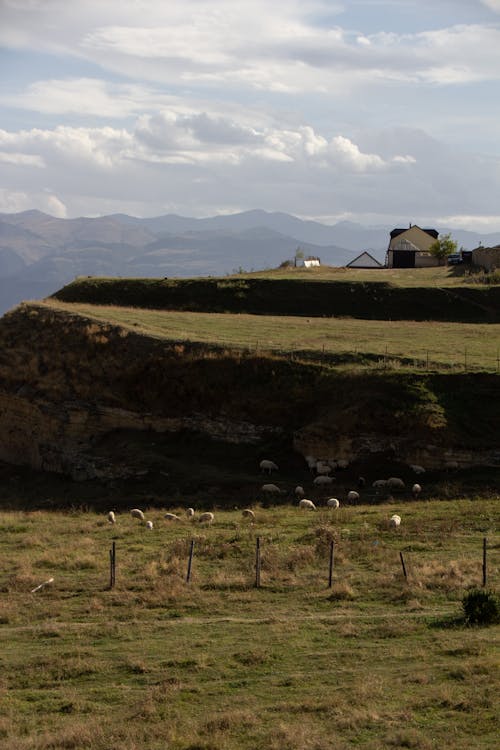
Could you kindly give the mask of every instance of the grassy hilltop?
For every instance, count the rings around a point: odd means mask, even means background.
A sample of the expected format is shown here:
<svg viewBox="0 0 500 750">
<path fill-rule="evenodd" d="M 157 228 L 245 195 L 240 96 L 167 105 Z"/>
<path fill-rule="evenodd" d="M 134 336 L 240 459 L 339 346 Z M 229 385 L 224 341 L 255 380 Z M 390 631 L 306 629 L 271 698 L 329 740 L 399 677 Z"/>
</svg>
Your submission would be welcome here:
<svg viewBox="0 0 500 750">
<path fill-rule="evenodd" d="M 495 323 L 500 322 L 500 285 L 481 285 L 474 282 L 474 277 L 458 276 L 447 268 L 408 270 L 407 281 L 399 269 L 382 269 L 369 272 L 363 270 L 321 269 L 289 269 L 216 278 L 184 279 L 111 279 L 80 277 L 52 296 L 59 301 L 169 310 L 187 310 L 196 312 L 243 313 L 266 315 L 348 317 L 375 320 L 428 320 Z"/>
</svg>

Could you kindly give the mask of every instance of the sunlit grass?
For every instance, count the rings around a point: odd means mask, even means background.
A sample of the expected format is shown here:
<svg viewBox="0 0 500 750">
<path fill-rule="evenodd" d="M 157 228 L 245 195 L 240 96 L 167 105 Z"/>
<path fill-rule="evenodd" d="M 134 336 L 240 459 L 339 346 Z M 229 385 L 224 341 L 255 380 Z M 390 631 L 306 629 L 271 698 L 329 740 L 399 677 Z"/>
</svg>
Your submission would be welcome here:
<svg viewBox="0 0 500 750">
<path fill-rule="evenodd" d="M 467 587 L 482 582 L 482 537 L 487 536 L 489 585 L 499 587 L 498 498 L 467 500 L 401 502 L 305 512 L 294 506 L 263 508 L 255 504 L 255 523 L 244 520 L 240 509 L 215 510 L 215 524 L 204 528 L 186 518 L 180 506 L 181 523 L 167 523 L 161 509 L 144 509 L 154 524 L 153 532 L 123 511 L 112 526 L 103 514 L 74 510 L 66 513 L 0 512 L 0 631 L 2 638 L 0 685 L 0 743 L 7 750 L 46 750 L 50 748 L 216 750 L 356 747 L 377 750 L 394 747 L 492 750 L 497 747 L 500 627 L 468 628 L 460 623 L 461 599 Z M 262 588 L 255 589 L 255 538 L 262 539 Z M 113 540 L 117 550 L 116 588 L 109 590 L 109 550 Z M 189 540 L 195 539 L 193 579 L 185 583 Z M 329 542 L 335 540 L 334 586 L 328 588 Z M 401 528 L 391 530 L 386 519 L 396 510 L 402 515 Z M 31 589 L 51 576 L 55 581 L 33 594 Z M 404 580 L 399 554 L 403 552 L 409 577 Z"/>
<path fill-rule="evenodd" d="M 475 369 L 498 371 L 500 346 L 500 325 L 433 322 L 360 320 L 348 318 L 305 318 L 300 317 L 158 311 L 134 308 L 63 303 L 51 301 L 42 303 L 54 309 L 74 313 L 100 321 L 122 326 L 132 331 L 175 341 L 191 341 L 222 346 L 283 353 L 304 352 L 344 356 L 349 360 L 368 358 L 370 368 L 376 365 L 389 368 L 405 366 L 422 368 L 445 367 L 461 371 Z"/>
</svg>

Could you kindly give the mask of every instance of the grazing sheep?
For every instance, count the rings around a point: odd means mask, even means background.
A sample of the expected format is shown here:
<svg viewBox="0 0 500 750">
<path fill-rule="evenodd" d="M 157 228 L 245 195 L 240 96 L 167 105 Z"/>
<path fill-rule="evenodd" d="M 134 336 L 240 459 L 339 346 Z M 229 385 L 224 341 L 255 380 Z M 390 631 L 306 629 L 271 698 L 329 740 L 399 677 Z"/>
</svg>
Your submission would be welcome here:
<svg viewBox="0 0 500 750">
<path fill-rule="evenodd" d="M 389 523 L 389 525 L 394 528 L 400 526 L 401 522 L 401 518 L 399 515 L 395 514 L 390 518 Z"/>
<path fill-rule="evenodd" d="M 245 509 L 242 511 L 242 515 L 245 519 L 246 518 L 253 520 L 255 519 L 255 514 L 253 510 L 249 509 Z"/>
<path fill-rule="evenodd" d="M 400 478 L 396 477 L 390 477 L 387 481 L 387 486 L 392 489 L 404 489 L 405 485 L 404 481 Z"/>
<path fill-rule="evenodd" d="M 165 513 L 164 517 L 166 520 L 175 521 L 180 521 L 180 517 L 174 513 L 168 512 L 166 513 Z"/>
<path fill-rule="evenodd" d="M 270 475 L 273 471 L 278 471 L 278 467 L 277 464 L 270 460 L 265 459 L 261 461 L 259 465 L 262 472 L 266 472 Z"/>
<path fill-rule="evenodd" d="M 319 475 L 327 475 L 331 473 L 332 469 L 330 465 L 321 461 L 317 461 L 316 466 L 316 473 Z"/>
<path fill-rule="evenodd" d="M 339 508 L 340 504 L 339 500 L 336 498 L 329 498 L 327 501 L 327 507 L 336 509 Z"/>
<path fill-rule="evenodd" d="M 144 513 L 139 509 L 135 508 L 130 511 L 131 516 L 134 518 L 141 519 L 139 520 L 144 520 Z"/>
<path fill-rule="evenodd" d="M 316 510 L 316 508 L 315 504 L 311 501 L 307 499 L 304 498 L 300 500 L 299 504 L 299 508 L 310 510 Z"/>
<path fill-rule="evenodd" d="M 375 480 L 372 484 L 372 487 L 377 489 L 382 488 L 387 486 L 387 480 L 383 479 L 377 479 L 379 480 Z"/>
<path fill-rule="evenodd" d="M 353 503 L 359 501 L 360 497 L 359 493 L 356 491 L 352 490 L 348 492 L 347 496 L 347 500 L 349 503 Z"/>
<path fill-rule="evenodd" d="M 414 499 L 417 499 L 419 496 L 422 490 L 421 484 L 415 483 L 412 488 L 412 492 Z"/>
<path fill-rule="evenodd" d="M 190 507 L 186 509 L 186 515 L 189 519 L 190 518 L 194 517 L 195 513 L 195 510 L 192 508 Z"/>
<path fill-rule="evenodd" d="M 149 520 L 149 521 L 146 522 L 146 529 L 151 530 L 153 529 L 153 522 Z"/>
<path fill-rule="evenodd" d="M 328 476 L 320 475 L 321 476 L 317 476 L 313 481 L 313 484 L 317 486 L 325 485 L 329 485 L 333 483 L 334 479 L 333 478 Z"/>
<path fill-rule="evenodd" d="M 116 523 L 116 519 L 115 514 L 113 511 L 110 511 L 107 516 L 108 521 L 110 524 L 114 524 Z"/>
<path fill-rule="evenodd" d="M 425 468 L 419 465 L 410 465 L 410 469 L 415 473 L 417 474 L 421 474 L 425 473 Z"/>
<path fill-rule="evenodd" d="M 295 489 L 295 495 L 297 498 L 301 498 L 305 496 L 305 492 L 303 487 L 301 486 L 297 486 Z"/>
<path fill-rule="evenodd" d="M 315 457 L 310 455 L 309 455 L 305 457 L 305 460 L 311 473 L 315 470 L 317 461 Z"/>
<path fill-rule="evenodd" d="M 214 513 L 210 512 L 204 512 L 199 516 L 198 521 L 201 523 L 212 524 L 214 520 Z"/>
<path fill-rule="evenodd" d="M 281 494 L 282 490 L 274 484 L 263 484 L 261 488 L 261 492 L 268 494 Z"/>
<path fill-rule="evenodd" d="M 349 463 L 349 461 L 345 459 L 339 459 L 341 460 L 337 460 L 337 467 L 340 469 L 345 469 L 348 467 Z"/>
</svg>

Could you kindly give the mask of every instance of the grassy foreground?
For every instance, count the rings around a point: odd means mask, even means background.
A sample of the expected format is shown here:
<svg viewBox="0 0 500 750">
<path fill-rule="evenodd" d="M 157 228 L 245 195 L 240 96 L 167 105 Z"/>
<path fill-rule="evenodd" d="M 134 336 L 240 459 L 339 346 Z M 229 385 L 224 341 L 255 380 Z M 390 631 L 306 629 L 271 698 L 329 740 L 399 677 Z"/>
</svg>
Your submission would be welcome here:
<svg viewBox="0 0 500 750">
<path fill-rule="evenodd" d="M 297 507 L 255 508 L 255 522 L 249 524 L 238 509 L 215 512 L 215 523 L 208 528 L 187 519 L 180 508 L 181 521 L 167 522 L 158 508 L 145 513 L 155 524 L 152 532 L 123 512 L 112 527 L 104 516 L 76 509 L 64 513 L 0 512 L 0 631 L 2 638 L 0 685 L 0 743 L 5 750 L 39 750 L 53 748 L 211 750 L 267 748 L 277 750 L 348 748 L 491 749 L 498 747 L 498 716 L 500 627 L 468 628 L 460 621 L 462 596 L 469 586 L 481 584 L 482 539 L 488 537 L 489 585 L 499 587 L 498 498 L 415 502 L 301 512 Z M 261 538 L 262 588 L 254 588 L 255 538 Z M 116 541 L 117 577 L 115 589 L 109 590 L 109 548 Z M 327 588 L 330 540 L 336 541 L 333 588 Z M 192 582 L 185 583 L 190 540 L 196 540 Z M 391 529 L 387 521 L 395 511 L 403 517 L 400 529 Z M 52 576 L 55 582 L 31 594 L 31 590 Z M 404 556 L 409 581 L 403 577 L 400 554 Z"/>
</svg>

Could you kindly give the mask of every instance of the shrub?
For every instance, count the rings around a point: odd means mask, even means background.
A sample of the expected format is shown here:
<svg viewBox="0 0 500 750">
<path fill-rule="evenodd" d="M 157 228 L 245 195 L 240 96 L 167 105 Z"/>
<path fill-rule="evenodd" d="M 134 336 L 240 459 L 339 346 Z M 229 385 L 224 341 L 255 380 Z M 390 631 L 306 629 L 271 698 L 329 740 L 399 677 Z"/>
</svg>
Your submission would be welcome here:
<svg viewBox="0 0 500 750">
<path fill-rule="evenodd" d="M 462 603 L 467 624 L 487 625 L 500 623 L 500 596 L 495 592 L 482 589 L 471 589 L 463 598 Z"/>
</svg>

